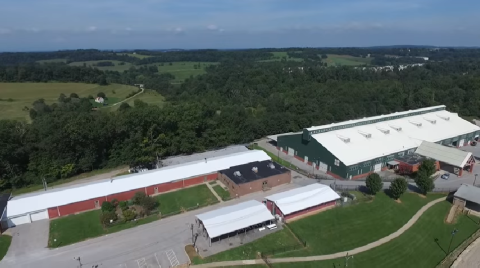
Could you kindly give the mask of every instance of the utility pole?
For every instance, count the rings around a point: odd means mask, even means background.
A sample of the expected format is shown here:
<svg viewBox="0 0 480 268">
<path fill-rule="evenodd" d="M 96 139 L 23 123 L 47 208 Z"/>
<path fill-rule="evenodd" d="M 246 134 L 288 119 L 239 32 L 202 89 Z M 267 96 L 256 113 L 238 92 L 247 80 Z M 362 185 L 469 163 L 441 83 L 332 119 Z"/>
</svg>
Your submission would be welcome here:
<svg viewBox="0 0 480 268">
<path fill-rule="evenodd" d="M 449 244 L 449 249 L 448 247 L 447 255 L 450 254 L 451 245 L 453 241 L 453 239 L 455 235 L 458 231 L 459 230 L 455 229 L 451 232 L 451 240 Z"/>
<path fill-rule="evenodd" d="M 193 224 L 192 223 L 191 225 L 191 229 L 192 239 L 192 243 L 196 242 L 194 240 Z"/>
<path fill-rule="evenodd" d="M 44 177 L 43 176 L 42 181 L 44 187 L 44 191 L 47 191 L 47 183 Z"/>
<path fill-rule="evenodd" d="M 475 174 L 475 177 L 473 185 L 474 187 L 475 185 L 478 174 Z"/>
</svg>

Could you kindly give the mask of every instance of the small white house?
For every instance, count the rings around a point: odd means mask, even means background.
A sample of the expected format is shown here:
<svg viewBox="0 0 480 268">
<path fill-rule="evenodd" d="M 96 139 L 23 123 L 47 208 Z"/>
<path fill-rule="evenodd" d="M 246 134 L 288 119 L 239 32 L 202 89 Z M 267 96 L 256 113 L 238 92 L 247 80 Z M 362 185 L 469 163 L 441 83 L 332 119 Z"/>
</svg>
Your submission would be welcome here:
<svg viewBox="0 0 480 268">
<path fill-rule="evenodd" d="M 95 100 L 96 104 L 97 103 L 103 104 L 104 103 L 104 99 L 101 97 L 96 97 Z"/>
</svg>

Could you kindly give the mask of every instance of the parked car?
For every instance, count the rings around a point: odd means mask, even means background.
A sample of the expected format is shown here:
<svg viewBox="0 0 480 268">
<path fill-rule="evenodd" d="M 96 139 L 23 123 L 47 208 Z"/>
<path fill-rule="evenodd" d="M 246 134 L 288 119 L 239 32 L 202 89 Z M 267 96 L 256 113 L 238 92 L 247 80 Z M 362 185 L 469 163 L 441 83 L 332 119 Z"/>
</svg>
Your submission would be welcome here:
<svg viewBox="0 0 480 268">
<path fill-rule="evenodd" d="M 447 180 L 449 179 L 450 174 L 448 173 L 444 173 L 441 177 L 442 179 Z"/>
<path fill-rule="evenodd" d="M 477 142 L 476 141 L 472 141 L 471 144 L 471 146 L 476 146 L 477 144 Z"/>
</svg>

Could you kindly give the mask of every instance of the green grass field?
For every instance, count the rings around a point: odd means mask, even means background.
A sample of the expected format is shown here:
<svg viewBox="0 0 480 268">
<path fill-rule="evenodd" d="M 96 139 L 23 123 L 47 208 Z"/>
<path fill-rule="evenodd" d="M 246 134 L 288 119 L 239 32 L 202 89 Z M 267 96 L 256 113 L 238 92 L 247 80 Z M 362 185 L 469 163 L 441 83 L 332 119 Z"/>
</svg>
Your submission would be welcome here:
<svg viewBox="0 0 480 268">
<path fill-rule="evenodd" d="M 11 243 L 12 237 L 7 235 L 0 235 L 0 261 L 2 260 L 7 253 L 10 245 Z"/>
<path fill-rule="evenodd" d="M 365 252 L 355 255 L 354 258 L 349 260 L 348 267 L 363 268 L 378 267 L 401 268 L 407 267 L 412 268 L 436 267 L 446 256 L 451 238 L 451 233 L 454 228 L 459 230 L 452 241 L 451 251 L 455 248 L 476 231 L 479 227 L 477 218 L 470 218 L 464 215 L 459 216 L 456 224 L 445 224 L 444 219 L 450 208 L 451 204 L 445 201 L 435 205 L 425 212 L 415 224 L 403 234 L 399 237 L 385 244 Z M 315 262 L 305 262 L 278 264 L 272 266 L 276 268 L 304 267 L 319 268 L 345 267 L 345 258 L 332 260 Z M 371 230 L 365 232 L 365 236 L 372 234 Z"/>
<path fill-rule="evenodd" d="M 200 207 L 219 202 L 217 199 L 206 185 L 200 185 L 196 186 L 177 191 L 175 191 L 159 195 L 155 197 L 160 203 L 160 210 L 163 215 L 167 215 L 171 213 L 179 212 L 188 210 L 197 206 L 197 203 Z"/>
<path fill-rule="evenodd" d="M 72 62 L 68 64 L 71 66 L 83 66 L 84 64 L 87 66 L 91 66 L 100 70 L 107 71 L 115 71 L 122 72 L 129 69 L 132 65 L 131 63 L 127 62 L 126 61 L 124 65 L 120 65 L 121 61 L 111 60 L 102 60 L 98 61 L 92 61 Z M 99 62 L 102 62 L 105 61 L 109 61 L 115 64 L 115 66 L 95 66 L 93 65 Z"/>
<path fill-rule="evenodd" d="M 66 59 L 51 59 L 49 60 L 40 60 L 36 62 L 39 63 L 58 63 L 62 62 L 65 63 L 66 61 Z"/>
<path fill-rule="evenodd" d="M 156 105 L 160 107 L 162 107 L 165 103 L 165 98 L 157 92 L 152 90 L 149 90 L 145 89 L 144 93 L 141 94 L 133 98 L 126 101 L 129 105 L 133 107 L 134 106 L 134 102 L 137 98 L 138 99 L 148 104 L 149 105 Z M 117 105 L 113 107 L 112 108 L 112 109 L 117 110 L 120 106 L 121 105 Z"/>
<path fill-rule="evenodd" d="M 273 62 L 280 61 L 283 59 L 287 60 L 288 61 L 298 61 L 300 62 L 304 60 L 301 58 L 289 57 L 287 53 L 288 52 L 270 52 L 273 54 L 273 58 L 266 60 L 261 60 L 258 62 Z"/>
<path fill-rule="evenodd" d="M 172 66 L 168 63 L 158 63 L 146 65 L 149 66 L 153 65 L 158 67 L 159 73 L 170 73 L 176 77 L 173 83 L 180 83 L 192 76 L 200 75 L 205 73 L 205 67 L 219 63 L 207 62 L 172 62 Z M 195 69 L 194 65 L 197 65 L 197 69 Z"/>
<path fill-rule="evenodd" d="M 79 242 L 91 238 L 120 231 L 160 219 L 158 215 L 154 214 L 144 218 L 122 224 L 118 224 L 104 229 L 100 221 L 101 210 L 95 210 L 73 215 L 71 215 L 50 221 L 49 247 L 55 248 Z M 218 201 L 206 185 L 201 185 L 163 194 L 154 197 L 160 202 L 160 210 L 163 215 L 194 207 L 198 204 L 202 206 L 218 202 Z"/>
<path fill-rule="evenodd" d="M 398 203 L 383 193 L 379 193 L 372 202 L 363 202 L 356 205 L 336 208 L 292 222 L 289 226 L 299 239 L 307 242 L 307 248 L 299 250 L 276 254 L 275 257 L 295 257 L 328 254 L 350 250 L 368 244 L 392 233 L 400 228 L 423 206 L 430 201 L 442 197 L 442 195 L 429 195 L 426 199 L 414 194 L 405 194 L 401 199 L 402 203 Z M 285 233 L 277 232 L 243 246 L 248 248 L 251 252 L 277 250 L 276 245 L 266 246 L 266 241 L 286 241 Z M 216 261 L 239 260 L 251 258 L 251 255 L 240 256 L 238 252 L 244 252 L 236 248 L 202 260 L 203 262 Z M 439 215 L 442 219 L 446 215 Z"/>
<path fill-rule="evenodd" d="M 42 98 L 49 104 L 56 102 L 60 94 L 63 93 L 68 96 L 71 93 L 76 93 L 81 97 L 87 97 L 89 94 L 95 97 L 98 92 L 103 92 L 110 98 L 124 99 L 130 93 L 137 90 L 137 87 L 117 84 L 113 84 L 106 86 L 100 86 L 97 84 L 71 83 L 0 83 L 0 95 L 2 100 L 0 102 L 0 119 L 29 120 L 29 112 L 21 110 L 26 106 L 30 108 L 33 102 Z M 8 101 L 9 98 L 13 101 Z"/>
<path fill-rule="evenodd" d="M 257 252 L 273 250 L 284 247 L 300 246 L 299 242 L 298 242 L 288 230 L 283 229 L 274 233 L 275 234 L 268 235 L 259 239 L 252 243 L 245 244 L 239 247 L 234 248 L 203 259 L 196 258 L 191 261 L 195 264 L 224 261 L 235 260 L 256 259 Z"/>
<path fill-rule="evenodd" d="M 431 194 L 424 198 L 419 197 L 417 194 L 409 193 L 402 195 L 400 205 L 383 193 L 378 193 L 372 202 L 366 202 L 342 208 L 337 208 L 330 210 L 290 223 L 289 225 L 293 232 L 301 239 L 306 241 L 308 246 L 307 250 L 289 253 L 281 256 L 301 256 L 320 255 L 334 253 L 349 250 L 362 246 L 386 236 L 394 232 L 400 228 L 423 206 L 427 203 L 444 195 Z"/>
<path fill-rule="evenodd" d="M 135 53 L 117 53 L 117 55 L 126 55 L 128 56 L 137 58 L 142 59 L 151 57 L 153 56 L 146 55 L 142 55 L 137 53 L 133 54 Z"/>
<path fill-rule="evenodd" d="M 225 201 L 225 200 L 229 200 L 231 198 L 230 193 L 230 192 L 226 190 L 222 187 L 220 185 L 217 185 L 213 186 L 214 191 Z"/>
<path fill-rule="evenodd" d="M 343 55 L 327 54 L 328 58 L 326 59 L 321 60 L 329 65 L 327 66 L 354 66 L 369 65 L 372 59 L 373 58 L 366 58 L 356 57 L 347 55 Z"/>
</svg>

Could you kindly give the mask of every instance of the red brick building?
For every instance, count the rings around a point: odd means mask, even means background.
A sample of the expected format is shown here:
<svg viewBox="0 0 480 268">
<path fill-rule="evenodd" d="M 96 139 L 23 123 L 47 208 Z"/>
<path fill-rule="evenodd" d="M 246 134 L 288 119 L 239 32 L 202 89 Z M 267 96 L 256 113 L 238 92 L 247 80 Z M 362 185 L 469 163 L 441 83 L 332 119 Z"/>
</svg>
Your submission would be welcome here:
<svg viewBox="0 0 480 268">
<path fill-rule="evenodd" d="M 228 189 L 232 197 L 242 196 L 250 193 L 269 190 L 273 187 L 291 182 L 291 172 L 287 169 L 279 164 L 270 160 L 266 160 L 264 161 L 259 161 L 231 167 L 227 169 L 219 171 L 219 179 Z"/>
<path fill-rule="evenodd" d="M 131 199 L 136 192 L 142 191 L 149 195 L 153 195 L 202 183 L 208 181 L 217 179 L 219 170 L 251 162 L 270 160 L 270 158 L 264 151 L 252 150 L 204 160 L 166 167 L 156 170 L 114 178 L 107 180 L 54 189 L 15 197 L 8 202 L 6 212 L 1 224 L 11 227 L 45 219 L 50 219 L 100 208 L 103 202 L 115 199 L 122 201 Z"/>
<path fill-rule="evenodd" d="M 276 194 L 266 197 L 264 202 L 273 215 L 277 215 L 285 221 L 290 221 L 301 216 L 318 212 L 327 209 L 335 207 L 336 203 L 340 198 L 340 196 L 328 186 L 321 184 L 315 183 L 300 188 L 292 189 L 292 190 Z"/>
</svg>

